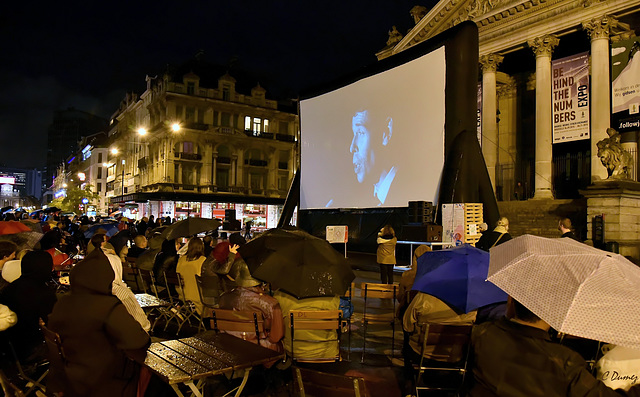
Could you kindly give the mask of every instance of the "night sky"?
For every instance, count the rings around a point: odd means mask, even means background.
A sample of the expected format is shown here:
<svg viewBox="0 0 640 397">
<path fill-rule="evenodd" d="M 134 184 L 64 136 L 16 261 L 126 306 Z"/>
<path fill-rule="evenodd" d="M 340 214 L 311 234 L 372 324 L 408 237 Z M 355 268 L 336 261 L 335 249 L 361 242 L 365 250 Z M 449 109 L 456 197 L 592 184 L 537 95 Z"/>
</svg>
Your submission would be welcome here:
<svg viewBox="0 0 640 397">
<path fill-rule="evenodd" d="M 194 57 L 202 49 L 205 60 L 225 66 L 234 58 L 236 66 L 257 75 L 272 97 L 295 98 L 299 92 L 355 71 L 376 61 L 375 53 L 384 47 L 392 25 L 405 34 L 414 24 L 409 12 L 414 5 L 434 6 L 436 0 L 338 1 L 261 1 L 90 2 L 11 2 L 4 4 L 0 13 L 0 136 L 3 140 L 0 152 L 0 164 L 9 167 L 43 167 L 46 160 L 46 131 L 53 118 L 53 112 L 71 107 L 110 118 L 127 91 L 142 93 L 146 85 L 144 76 L 161 74 L 167 64 L 178 65 Z"/>
</svg>

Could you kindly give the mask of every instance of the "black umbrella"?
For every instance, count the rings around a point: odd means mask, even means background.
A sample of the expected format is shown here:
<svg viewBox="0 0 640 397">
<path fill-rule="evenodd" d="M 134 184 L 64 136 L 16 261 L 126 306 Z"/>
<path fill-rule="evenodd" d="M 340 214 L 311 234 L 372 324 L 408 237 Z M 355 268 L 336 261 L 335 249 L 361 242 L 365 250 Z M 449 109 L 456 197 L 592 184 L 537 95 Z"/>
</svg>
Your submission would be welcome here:
<svg viewBox="0 0 640 397">
<path fill-rule="evenodd" d="M 44 208 L 44 213 L 46 213 L 47 214 L 56 212 L 61 211 L 61 209 L 57 207 L 49 207 L 45 209 Z"/>
<path fill-rule="evenodd" d="M 189 218 L 179 221 L 166 228 L 162 233 L 162 236 L 168 240 L 171 240 L 179 237 L 183 237 L 195 235 L 199 233 L 215 230 L 221 225 L 221 222 L 215 219 L 203 218 L 189 217 Z"/>
<path fill-rule="evenodd" d="M 299 298 L 319 296 L 331 296 L 344 294 L 355 277 L 354 273 L 344 257 L 333 248 L 328 242 L 300 230 L 286 231 L 274 231 L 251 241 L 240 249 L 240 255 L 247 254 L 246 260 L 251 260 L 251 253 L 255 259 L 259 250 L 263 248 L 262 262 L 252 273 L 253 277 L 270 282 L 273 288 L 280 288 Z M 258 243 L 261 248 L 252 247 Z"/>
<path fill-rule="evenodd" d="M 262 233 L 257 237 L 241 247 L 238 250 L 241 256 L 248 266 L 252 274 L 262 264 L 265 259 L 279 247 L 284 246 L 293 239 L 300 239 L 299 234 L 293 233 L 289 230 L 274 228 L 275 229 L 270 229 Z"/>
</svg>

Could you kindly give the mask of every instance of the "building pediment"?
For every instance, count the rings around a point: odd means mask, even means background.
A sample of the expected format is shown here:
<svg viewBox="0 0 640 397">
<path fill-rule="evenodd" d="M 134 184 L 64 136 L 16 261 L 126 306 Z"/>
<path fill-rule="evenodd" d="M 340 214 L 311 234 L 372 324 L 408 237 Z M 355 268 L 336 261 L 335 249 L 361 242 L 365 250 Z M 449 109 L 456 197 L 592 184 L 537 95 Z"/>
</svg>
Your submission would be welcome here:
<svg viewBox="0 0 640 397">
<path fill-rule="evenodd" d="M 525 46 L 528 39 L 542 35 L 552 33 L 560 35 L 581 29 L 582 22 L 607 15 L 613 15 L 638 8 L 640 0 L 465 0 L 442 0 L 428 11 L 405 36 L 399 39 L 396 33 L 394 45 L 386 47 L 376 54 L 380 60 L 430 38 L 466 20 L 472 20 L 477 24 L 479 33 L 480 54 L 494 52 L 509 52 Z"/>
</svg>

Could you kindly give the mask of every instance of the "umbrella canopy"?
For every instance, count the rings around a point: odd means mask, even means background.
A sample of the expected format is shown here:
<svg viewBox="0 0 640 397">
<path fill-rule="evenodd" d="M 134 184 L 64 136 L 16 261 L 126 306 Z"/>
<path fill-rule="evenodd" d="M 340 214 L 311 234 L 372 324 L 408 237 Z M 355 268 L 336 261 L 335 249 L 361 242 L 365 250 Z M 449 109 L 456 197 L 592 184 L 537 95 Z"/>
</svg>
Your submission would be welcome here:
<svg viewBox="0 0 640 397">
<path fill-rule="evenodd" d="M 297 231 L 278 228 L 273 228 L 264 232 L 257 237 L 241 247 L 239 251 L 252 273 L 263 263 L 265 259 L 275 251 L 285 246 L 293 240 L 302 238 L 306 232 Z"/>
<path fill-rule="evenodd" d="M 507 300 L 507 294 L 486 280 L 489 264 L 489 253 L 468 245 L 463 245 L 451 249 L 426 252 L 418 258 L 418 263 L 415 280 L 412 289 L 432 295 L 463 312 L 469 312 L 483 306 Z"/>
<path fill-rule="evenodd" d="M 33 250 L 38 242 L 40 241 L 43 236 L 43 232 L 31 231 L 23 232 L 11 234 L 0 235 L 0 241 L 10 241 L 14 242 L 17 246 L 19 251 L 26 249 Z"/>
<path fill-rule="evenodd" d="M 38 214 L 44 211 L 45 210 L 39 209 L 34 211 L 30 213 L 29 212 L 29 216 L 33 216 Z"/>
<path fill-rule="evenodd" d="M 37 220 L 33 219 L 24 219 L 19 221 L 29 228 L 32 232 L 33 231 L 40 233 L 43 233 L 41 222 Z"/>
<path fill-rule="evenodd" d="M 0 235 L 4 235 L 13 234 L 24 232 L 29 232 L 32 230 L 28 226 L 18 221 L 2 221 L 0 224 Z"/>
<path fill-rule="evenodd" d="M 114 236 L 118 231 L 118 223 L 98 223 L 100 224 L 95 224 L 89 227 L 90 228 L 86 231 L 84 233 L 85 238 L 91 238 L 99 229 L 103 229 L 106 231 L 105 235 L 109 237 Z"/>
<path fill-rule="evenodd" d="M 633 348 L 640 349 L 640 312 L 637 305 L 640 300 L 640 268 L 620 255 L 600 250 L 567 238 L 552 239 L 528 235 L 524 235 L 490 249 L 491 256 L 488 279 L 506 292 L 559 332 Z"/>
<path fill-rule="evenodd" d="M 254 270 L 251 276 L 271 283 L 272 287 L 282 289 L 299 298 L 322 296 L 343 295 L 348 288 L 355 275 L 343 256 L 339 253 L 326 241 L 299 230 L 273 229 L 264 233 L 239 249 L 240 255 L 252 259 Z M 257 268 L 255 261 L 262 261 Z"/>
<path fill-rule="evenodd" d="M 56 212 L 61 211 L 61 209 L 57 207 L 49 207 L 45 209 L 44 208 L 44 213 L 46 213 L 47 214 Z"/>
<path fill-rule="evenodd" d="M 168 240 L 171 240 L 179 237 L 183 237 L 195 235 L 199 233 L 215 230 L 221 225 L 221 222 L 216 219 L 190 217 L 189 218 L 176 222 L 167 228 L 162 232 L 162 236 Z"/>
</svg>

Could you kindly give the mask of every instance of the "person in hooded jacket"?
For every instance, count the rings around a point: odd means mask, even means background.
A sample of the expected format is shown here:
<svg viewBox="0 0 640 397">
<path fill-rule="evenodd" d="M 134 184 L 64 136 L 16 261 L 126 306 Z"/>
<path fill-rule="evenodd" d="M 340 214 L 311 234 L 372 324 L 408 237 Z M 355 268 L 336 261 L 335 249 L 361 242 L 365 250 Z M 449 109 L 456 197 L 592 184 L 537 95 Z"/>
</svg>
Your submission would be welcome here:
<svg viewBox="0 0 640 397">
<path fill-rule="evenodd" d="M 101 250 L 96 249 L 70 271 L 70 293 L 60 298 L 49 318 L 49 328 L 60 335 L 66 358 L 65 362 L 55 359 L 51 360 L 51 372 L 48 378 L 48 389 L 53 392 L 63 392 L 65 397 L 86 396 L 98 397 L 103 396 L 136 396 L 140 371 L 139 362 L 144 362 L 150 338 L 137 321 L 129 314 L 121 301 L 112 294 L 112 285 L 116 276 L 106 256 Z"/>
<path fill-rule="evenodd" d="M 7 330 L 7 338 L 11 341 L 16 352 L 21 359 L 29 361 L 45 355 L 44 339 L 39 327 L 39 317 L 46 321 L 56 302 L 55 285 L 51 282 L 53 261 L 51 255 L 44 251 L 30 251 L 21 259 L 21 275 L 4 290 L 0 299 L 0 303 L 8 306 L 17 316 L 18 320 L 16 324 Z"/>
</svg>

